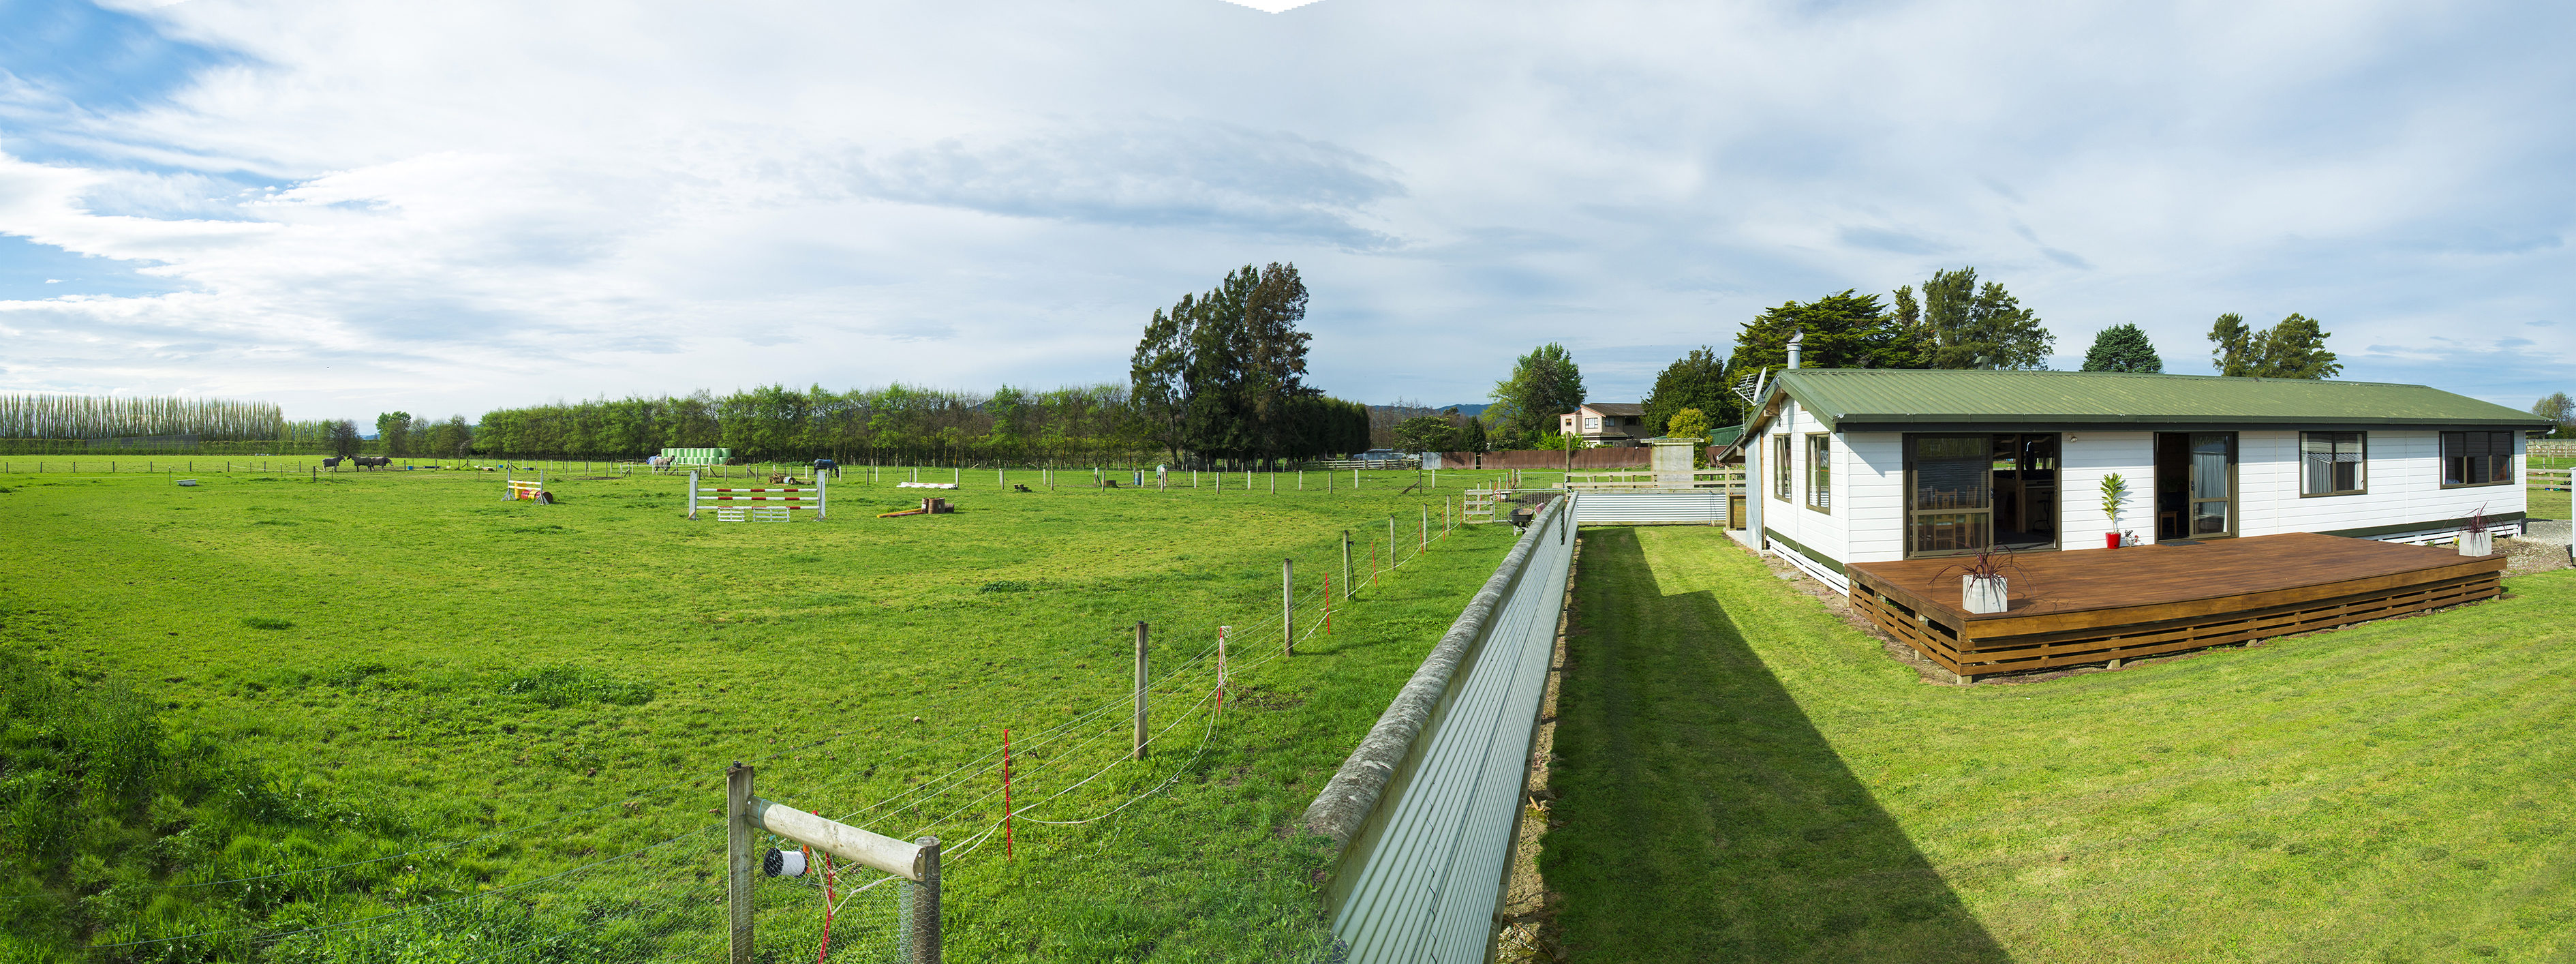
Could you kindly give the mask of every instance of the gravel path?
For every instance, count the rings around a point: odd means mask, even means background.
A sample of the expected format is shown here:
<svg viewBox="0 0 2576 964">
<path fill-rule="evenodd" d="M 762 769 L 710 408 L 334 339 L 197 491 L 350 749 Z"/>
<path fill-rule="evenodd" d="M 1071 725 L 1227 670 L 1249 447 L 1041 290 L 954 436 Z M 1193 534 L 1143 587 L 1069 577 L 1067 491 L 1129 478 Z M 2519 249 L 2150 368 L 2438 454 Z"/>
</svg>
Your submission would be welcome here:
<svg viewBox="0 0 2576 964">
<path fill-rule="evenodd" d="M 2527 540 L 2562 545 L 2571 545 L 2571 522 L 2566 520 L 2531 520 L 2526 523 L 2526 529 L 2522 538 Z"/>
</svg>

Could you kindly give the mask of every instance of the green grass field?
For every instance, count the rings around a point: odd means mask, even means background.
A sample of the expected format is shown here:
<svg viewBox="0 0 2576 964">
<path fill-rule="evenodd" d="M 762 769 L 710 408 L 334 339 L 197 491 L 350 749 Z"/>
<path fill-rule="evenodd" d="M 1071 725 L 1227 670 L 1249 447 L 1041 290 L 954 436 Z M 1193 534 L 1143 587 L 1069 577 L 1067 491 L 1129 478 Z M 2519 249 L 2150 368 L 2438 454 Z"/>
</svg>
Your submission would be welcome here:
<svg viewBox="0 0 2576 964">
<path fill-rule="evenodd" d="M 1565 902 L 1558 924 L 1572 961 L 2566 961 L 2576 954 L 2576 736 L 2576 638 L 2564 618 L 2576 601 L 2576 572 L 2512 579 L 2507 598 L 2449 612 L 2025 685 L 1931 686 L 1716 531 L 1698 528 L 1585 529 L 1576 620 L 1559 707 L 1554 809 L 1541 866 Z"/>
<path fill-rule="evenodd" d="M 838 485 L 830 522 L 686 522 L 679 477 L 549 481 L 562 505 L 503 502 L 493 473 L 380 472 L 306 476 L 199 473 L 200 488 L 168 487 L 159 475 L 0 475 L 0 634 L 8 728 L 0 752 L 0 806 L 10 807 L 0 960 L 199 933 L 216 936 L 94 951 L 94 960 L 379 960 L 393 947 L 450 949 L 404 960 L 591 960 L 716 956 L 721 841 L 709 835 L 727 761 L 758 760 L 760 793 L 902 837 L 937 832 L 952 848 L 946 886 L 948 945 L 959 960 L 1262 960 L 1311 956 L 1321 944 L 1318 850 L 1290 825 L 1511 543 L 1508 526 L 1463 527 L 1335 610 L 1292 659 L 1279 659 L 1280 560 L 1298 562 L 1301 635 L 1316 627 L 1327 575 L 1339 582 L 1341 531 L 1352 529 L 1362 578 L 1396 518 L 1398 551 L 1413 557 L 1422 510 L 1442 503 L 1378 483 L 1353 491 L 991 491 L 989 471 L 958 493 Z M 784 960 L 813 954 L 823 910 L 815 887 L 763 884 L 763 942 Z M 1133 623 L 1154 625 L 1157 749 L 1146 762 L 1124 764 Z M 1016 806 L 1012 861 L 986 832 L 1001 815 L 996 761 L 1004 726 L 1014 732 Z M 843 909 L 836 944 L 882 942 L 892 921 L 883 888 Z M 1238 625 L 1228 708 L 1212 717 L 1210 648 L 1220 625 Z M 957 515 L 876 519 L 927 494 L 953 498 Z M 1442 472 L 1441 492 L 1455 498 L 1467 476 Z"/>
</svg>

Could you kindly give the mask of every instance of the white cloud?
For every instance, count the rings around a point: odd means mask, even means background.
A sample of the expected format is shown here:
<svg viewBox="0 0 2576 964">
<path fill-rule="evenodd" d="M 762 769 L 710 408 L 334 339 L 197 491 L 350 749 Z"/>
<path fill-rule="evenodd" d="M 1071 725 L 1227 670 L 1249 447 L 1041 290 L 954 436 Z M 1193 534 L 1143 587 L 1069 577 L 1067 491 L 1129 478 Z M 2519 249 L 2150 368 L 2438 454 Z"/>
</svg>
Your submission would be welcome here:
<svg viewBox="0 0 2576 964">
<path fill-rule="evenodd" d="M 1296 260 L 1315 291 L 1317 381 L 1340 394 L 1470 402 L 1530 343 L 1566 341 L 1605 397 L 1632 397 L 1684 346 L 1718 343 L 1761 307 L 1853 287 L 1882 291 L 1961 263 L 2012 286 L 2078 357 L 2098 327 L 2138 321 L 2171 359 L 2198 358 L 2209 317 L 2323 317 L 2359 377 L 2422 378 L 2509 400 L 2530 390 L 2493 369 L 2565 363 L 2568 339 L 2534 322 L 2567 315 L 2568 133 L 2545 123 L 2572 84 L 2545 40 L 2570 14 L 2300 4 L 2139 7 L 1901 3 L 1838 6 L 1318 4 L 1276 19 L 1200 2 L 1108 12 L 1051 5 L 665 8 L 606 4 L 269 7 L 201 0 L 142 13 L 176 39 L 229 51 L 165 98 L 111 110 L 0 96 L 0 232 L 134 266 L 170 292 L 0 300 L 0 382 L 13 389 L 179 388 L 278 397 L 309 416 L 483 408 L 555 397 L 810 381 L 842 386 L 906 379 L 968 387 L 1119 378 L 1143 314 L 1247 261 Z M 2474 367 L 2436 364 L 2469 357 L 2432 334 L 2481 333 Z"/>
</svg>

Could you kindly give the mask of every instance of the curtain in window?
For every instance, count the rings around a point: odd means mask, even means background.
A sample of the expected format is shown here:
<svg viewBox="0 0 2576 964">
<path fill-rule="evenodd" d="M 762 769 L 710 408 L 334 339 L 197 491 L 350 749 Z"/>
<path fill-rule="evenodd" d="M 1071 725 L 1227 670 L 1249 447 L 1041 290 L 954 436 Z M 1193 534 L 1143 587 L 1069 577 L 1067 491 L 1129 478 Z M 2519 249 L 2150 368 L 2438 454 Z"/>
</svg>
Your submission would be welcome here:
<svg viewBox="0 0 2576 964">
<path fill-rule="evenodd" d="M 2364 488 L 2363 465 L 2363 432 L 2310 432 L 2302 434 L 2303 494 L 2317 495 L 2359 491 Z"/>
<path fill-rule="evenodd" d="M 1822 509 L 1830 509 L 1830 448 L 1828 435 L 1817 434 L 1808 436 L 1808 505 Z"/>
</svg>

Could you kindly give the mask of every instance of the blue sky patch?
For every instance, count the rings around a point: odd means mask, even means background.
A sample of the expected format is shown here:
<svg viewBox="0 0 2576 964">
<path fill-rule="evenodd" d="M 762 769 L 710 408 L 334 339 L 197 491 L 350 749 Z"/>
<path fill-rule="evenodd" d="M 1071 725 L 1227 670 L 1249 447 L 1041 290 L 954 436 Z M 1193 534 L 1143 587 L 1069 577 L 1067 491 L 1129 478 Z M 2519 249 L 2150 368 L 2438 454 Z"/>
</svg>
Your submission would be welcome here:
<svg viewBox="0 0 2576 964">
<path fill-rule="evenodd" d="M 0 68 L 26 83 L 94 111 L 128 110 L 165 98 L 203 69 L 243 61 L 240 55 L 165 37 L 149 20 L 86 3 L 57 0 L 0 0 Z"/>
<path fill-rule="evenodd" d="M 99 257 L 87 257 L 22 238 L 0 236 L 0 300 L 38 300 L 76 295 L 149 296 L 181 290 L 168 280 L 142 275 L 136 269 L 146 263 Z"/>
</svg>

